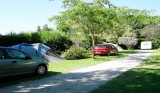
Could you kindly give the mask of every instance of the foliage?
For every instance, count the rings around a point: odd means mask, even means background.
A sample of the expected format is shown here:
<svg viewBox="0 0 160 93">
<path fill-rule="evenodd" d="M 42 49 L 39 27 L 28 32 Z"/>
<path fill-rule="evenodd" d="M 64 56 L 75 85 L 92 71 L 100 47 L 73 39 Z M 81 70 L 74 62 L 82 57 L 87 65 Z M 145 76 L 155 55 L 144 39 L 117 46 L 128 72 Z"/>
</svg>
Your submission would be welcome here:
<svg viewBox="0 0 160 93">
<path fill-rule="evenodd" d="M 156 24 L 153 25 L 153 24 L 149 25 L 148 25 L 143 28 L 145 29 L 141 29 L 140 34 L 140 39 L 139 37 L 140 42 L 145 41 L 152 41 L 152 48 L 155 49 L 159 48 L 160 46 L 159 47 L 160 43 L 160 36 L 159 38 L 160 34 L 160 27 Z"/>
<path fill-rule="evenodd" d="M 86 50 L 83 48 L 75 47 L 71 47 L 71 48 L 67 50 L 67 51 L 62 54 L 62 57 L 68 60 L 82 59 L 85 57 Z"/>
<path fill-rule="evenodd" d="M 49 72 L 47 73 L 45 74 L 47 75 L 42 76 L 32 75 L 32 74 L 30 75 L 26 74 L 28 75 L 23 75 L 16 77 L 8 77 L 4 79 L 1 79 L 0 88 L 1 88 L 17 84 L 18 83 L 34 80 L 37 80 L 48 77 L 59 74 L 71 71 L 82 68 L 98 64 L 109 61 L 119 59 L 117 58 L 121 58 L 130 55 L 128 54 L 132 54 L 136 52 L 132 50 L 133 51 L 126 51 L 120 52 L 118 56 L 97 56 L 96 55 L 95 60 L 94 60 L 90 58 L 83 59 L 77 60 L 66 60 L 63 62 L 49 62 L 49 69 L 48 67 Z"/>
<path fill-rule="evenodd" d="M 160 37 L 160 26 L 156 25 L 148 25 L 143 28 L 145 29 L 142 29 L 140 33 L 141 33 L 141 37 L 149 38 L 156 37 L 154 38 L 159 38 L 160 39 L 159 35 Z"/>
<path fill-rule="evenodd" d="M 42 31 L 53 31 L 53 29 L 48 27 L 48 25 L 46 23 L 41 30 Z"/>
<path fill-rule="evenodd" d="M 57 52 L 58 54 L 59 52 L 59 54 L 67 49 L 72 45 L 72 41 L 62 33 L 61 33 L 54 31 L 39 31 L 41 32 L 27 33 L 13 34 L 3 35 L 5 36 L 0 36 L 0 46 L 10 46 L 22 43 L 43 43 L 47 45 Z"/>
<path fill-rule="evenodd" d="M 160 39 L 152 37 L 153 38 L 139 38 L 139 42 L 148 41 L 152 41 L 152 48 L 154 49 L 158 49 L 160 46 Z"/>
<path fill-rule="evenodd" d="M 54 17 L 50 18 L 50 21 L 56 21 L 56 23 L 58 26 L 58 28 L 66 28 L 66 26 L 72 31 L 74 31 L 81 35 L 81 36 L 87 38 L 85 39 L 89 39 L 91 36 L 92 43 L 92 47 L 94 47 L 96 40 L 95 42 L 95 37 L 100 38 L 102 37 L 102 34 L 99 33 L 109 33 L 110 31 L 111 30 L 107 30 L 112 26 L 113 26 L 112 19 L 114 19 L 116 15 L 115 16 L 114 7 L 111 7 L 111 6 L 108 0 L 95 0 L 91 3 L 86 2 L 79 0 L 63 0 L 64 2 L 64 6 L 66 7 L 66 11 L 62 12 L 61 15 L 57 16 L 52 16 Z M 105 6 L 109 6 L 111 8 L 106 8 Z"/>
<path fill-rule="evenodd" d="M 35 32 L 31 33 L 31 42 L 34 43 L 32 42 L 37 43 L 38 43 L 42 42 L 41 34 L 38 32 Z M 25 42 L 24 40 L 23 42 Z M 24 34 L 25 34 L 25 33 L 24 32 Z"/>
<path fill-rule="evenodd" d="M 55 31 L 48 31 L 50 32 L 46 31 L 42 31 L 37 34 L 39 34 L 41 39 L 41 43 L 44 43 L 45 44 L 54 50 L 59 54 L 61 54 L 61 52 L 63 52 L 71 46 L 72 46 L 72 42 L 69 38 L 65 36 L 65 34 Z"/>
<path fill-rule="evenodd" d="M 16 34 L 12 34 L 4 35 L 0 37 L 0 46 L 9 46 L 21 43 L 31 43 L 32 42 L 31 38 L 31 34 L 30 33 L 26 33 L 24 34 L 18 34 L 20 35 Z"/>
<path fill-rule="evenodd" d="M 43 43 L 47 45 L 57 52 L 59 55 L 62 51 L 63 53 L 67 48 L 68 50 L 71 45 L 72 47 L 72 41 L 65 36 L 61 34 L 58 32 L 41 32 L 41 35 L 43 39 Z"/>
<path fill-rule="evenodd" d="M 92 50 L 91 49 L 92 43 L 91 45 L 91 40 L 82 40 L 82 47 L 83 47 L 88 51 Z"/>
<path fill-rule="evenodd" d="M 40 32 L 41 31 L 41 27 L 39 26 L 37 26 L 37 32 Z"/>
<path fill-rule="evenodd" d="M 82 47 L 86 49 L 87 51 L 91 51 L 92 46 L 92 42 L 91 37 L 87 39 L 83 39 L 82 42 Z M 95 37 L 95 41 L 97 41 L 94 43 L 99 44 L 100 44 L 106 41 L 99 38 Z"/>
<path fill-rule="evenodd" d="M 132 27 L 127 27 L 125 32 L 124 32 L 122 36 L 125 37 L 137 37 L 135 32 L 130 28 Z"/>
<path fill-rule="evenodd" d="M 41 29 L 41 26 L 37 26 L 37 32 L 44 31 L 54 31 L 53 28 L 48 27 L 47 23 L 46 25 L 45 23 Z"/>
<path fill-rule="evenodd" d="M 124 26 L 125 24 L 126 26 L 129 25 L 128 27 L 132 27 L 130 28 L 134 30 L 143 28 L 144 25 L 150 23 L 150 21 L 151 21 L 149 17 L 151 16 L 149 15 L 151 12 L 152 11 L 142 10 L 134 9 L 130 9 L 125 7 L 121 7 L 119 12 L 122 12 L 120 13 L 119 14 L 121 18 L 120 22 L 122 22 Z"/>
<path fill-rule="evenodd" d="M 111 42 L 115 43 L 118 43 L 118 38 L 121 37 L 135 37 L 140 38 L 142 29 L 148 25 L 155 25 L 160 23 L 160 17 L 158 16 L 154 16 L 150 15 L 155 12 L 153 11 L 133 9 L 132 9 L 125 7 L 117 7 L 111 4 L 109 0 L 93 0 L 93 2 L 88 2 L 80 0 L 63 0 L 63 6 L 65 7 L 65 11 L 60 13 L 60 15 L 54 16 L 49 19 L 50 21 L 54 21 L 57 25 L 57 29 L 60 31 L 65 32 L 71 36 L 75 36 L 75 32 L 78 36 L 80 36 L 85 40 L 91 40 L 92 47 L 98 42 L 102 39 L 107 39 L 105 40 Z M 85 46 L 88 50 L 89 47 L 84 42 Z"/>
<path fill-rule="evenodd" d="M 152 41 L 152 47 L 153 49 L 157 49 L 160 48 L 160 39 L 156 38 L 151 38 L 148 40 Z"/>
<path fill-rule="evenodd" d="M 150 21 L 148 17 L 149 17 L 149 15 L 150 11 L 145 10 L 131 9 L 124 7 L 117 7 L 114 9 L 116 16 L 116 20 L 111 20 L 114 21 L 114 25 L 111 29 L 110 27 L 112 34 L 107 35 L 107 37 L 109 37 L 107 41 L 111 41 L 117 43 L 118 43 L 118 38 L 123 36 L 128 37 L 136 37 L 138 36 L 136 31 L 143 28 L 144 26 L 145 25 L 149 23 Z"/>
<path fill-rule="evenodd" d="M 138 39 L 134 37 L 120 37 L 118 41 L 120 43 L 118 44 L 126 45 L 128 49 L 130 49 L 137 45 L 138 41 Z"/>
</svg>

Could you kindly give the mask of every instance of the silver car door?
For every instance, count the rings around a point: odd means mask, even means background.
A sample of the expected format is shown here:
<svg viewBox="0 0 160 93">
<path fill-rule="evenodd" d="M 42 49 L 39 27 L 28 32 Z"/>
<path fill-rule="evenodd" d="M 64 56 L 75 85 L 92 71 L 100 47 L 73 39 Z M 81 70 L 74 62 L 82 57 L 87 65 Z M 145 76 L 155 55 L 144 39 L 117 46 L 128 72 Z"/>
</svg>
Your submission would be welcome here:
<svg viewBox="0 0 160 93">
<path fill-rule="evenodd" d="M 8 49 L 8 55 L 12 61 L 11 66 L 12 64 L 12 74 L 17 74 L 24 73 L 33 72 L 36 66 L 36 62 L 29 58 L 27 58 L 28 55 L 28 57 L 30 56 L 25 53 L 21 51 L 14 49 Z"/>
<path fill-rule="evenodd" d="M 1 48 L 0 51 L 0 77 L 3 76 L 10 75 L 11 73 L 11 62 L 7 59 L 5 57 L 4 50 L 3 52 Z"/>
</svg>

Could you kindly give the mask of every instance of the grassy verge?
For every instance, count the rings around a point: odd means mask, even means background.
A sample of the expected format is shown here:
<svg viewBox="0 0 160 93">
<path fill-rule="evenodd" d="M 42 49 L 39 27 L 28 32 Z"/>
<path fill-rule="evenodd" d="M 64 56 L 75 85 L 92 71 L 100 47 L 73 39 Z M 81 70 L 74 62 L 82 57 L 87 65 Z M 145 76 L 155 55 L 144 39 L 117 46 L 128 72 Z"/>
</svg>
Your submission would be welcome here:
<svg viewBox="0 0 160 93">
<path fill-rule="evenodd" d="M 63 73 L 77 69 L 90 66 L 93 65 L 100 64 L 100 63 L 113 60 L 124 57 L 130 54 L 136 53 L 136 51 L 130 50 L 129 51 L 125 51 L 121 52 L 117 55 L 107 56 L 95 56 L 95 59 L 93 59 L 90 57 L 85 59 L 75 60 L 67 60 L 63 62 L 58 63 L 52 62 L 49 64 L 49 71 L 53 71 Z"/>
<path fill-rule="evenodd" d="M 89 66 L 98 64 L 104 62 L 108 61 L 113 60 L 124 57 L 130 54 L 136 53 L 136 51 L 131 50 L 129 51 L 124 51 L 119 53 L 119 55 L 107 56 L 96 56 L 95 59 L 89 58 L 78 60 L 67 60 L 63 62 L 58 63 L 54 62 L 50 62 L 49 65 L 49 72 L 45 75 L 41 76 L 33 75 L 35 74 L 30 74 L 15 76 L 11 76 L 3 78 L 0 78 L 0 87 L 4 87 L 9 85 L 16 84 L 22 82 L 33 80 L 35 80 L 47 77 L 54 75 L 63 73 L 73 70 Z"/>
<path fill-rule="evenodd" d="M 110 81 L 104 85 L 97 89 L 91 92 L 92 93 L 160 93 L 160 51 L 157 51 L 151 55 L 144 63 L 137 67 L 129 71 L 124 73 L 118 77 Z"/>
</svg>

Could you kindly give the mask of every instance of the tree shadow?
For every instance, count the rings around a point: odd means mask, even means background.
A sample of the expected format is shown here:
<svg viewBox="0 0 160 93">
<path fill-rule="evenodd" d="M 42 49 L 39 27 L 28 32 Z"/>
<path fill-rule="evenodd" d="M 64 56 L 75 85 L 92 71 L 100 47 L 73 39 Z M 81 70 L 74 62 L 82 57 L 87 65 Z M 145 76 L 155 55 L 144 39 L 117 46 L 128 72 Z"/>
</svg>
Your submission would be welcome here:
<svg viewBox="0 0 160 93">
<path fill-rule="evenodd" d="M 19 92 L 20 93 L 25 91 L 25 93 L 47 93 L 45 92 L 50 93 L 87 93 L 98 87 L 103 84 L 104 84 L 111 79 L 116 77 L 125 71 L 124 68 L 119 67 L 121 68 L 111 69 L 102 70 L 87 72 L 73 72 L 61 74 L 55 75 L 48 77 L 37 80 L 31 81 L 26 82 L 11 86 L 11 88 L 5 87 L 0 89 L 0 92 L 7 90 L 9 91 L 9 93 L 15 92 Z"/>
<path fill-rule="evenodd" d="M 59 74 L 62 74 L 59 72 L 48 71 L 46 74 L 47 75 L 39 75 L 32 73 L 24 74 L 9 76 L 1 77 L 0 80 L 0 88 L 15 84 L 19 84 L 18 83 L 30 81 L 37 80 L 48 77 Z"/>
<path fill-rule="evenodd" d="M 0 88 L 0 93 L 2 92 L 2 93 L 7 90 L 8 93 L 16 92 L 23 93 L 21 92 L 30 93 L 69 93 L 87 93 L 100 86 L 104 84 L 109 81 L 118 76 L 122 73 L 130 69 L 130 66 L 126 65 L 126 66 L 117 65 L 118 63 L 117 61 L 117 63 L 113 65 L 116 65 L 116 68 L 113 68 L 114 66 L 109 67 L 101 66 L 95 70 L 96 71 L 91 71 L 85 72 L 85 70 L 84 70 L 80 72 L 77 71 L 73 72 L 60 74 L 54 75 L 50 75 L 42 78 L 30 80 L 30 79 L 24 82 L 20 82 L 19 84 L 15 84 L 11 86 Z M 128 78 L 126 74 L 121 75 L 122 78 L 118 79 L 121 80 L 126 79 L 130 80 L 134 82 L 134 80 L 132 80 L 132 77 L 139 77 L 139 74 L 145 74 L 152 75 L 149 73 L 142 70 L 142 72 L 138 72 L 139 70 L 137 71 L 129 71 L 128 73 L 131 78 Z M 126 60 L 130 60 L 131 63 L 136 57 L 131 57 Z M 140 61 L 144 59 L 138 58 L 138 59 L 134 61 Z M 156 79 L 159 80 L 160 78 L 158 77 L 160 76 L 155 74 L 158 78 Z M 120 59 L 120 61 L 123 61 L 125 59 Z M 118 85 L 116 86 L 119 86 L 117 82 L 114 83 Z M 123 81 L 120 81 L 120 83 L 123 83 Z M 111 88 L 114 90 L 115 90 L 115 88 Z M 111 62 L 112 64 L 114 63 L 112 62 Z M 143 86 L 143 85 L 144 84 L 140 85 Z M 140 80 L 142 79 L 137 79 Z M 127 92 L 122 92 L 125 93 Z M 137 92 L 140 93 L 142 92 Z M 25 78 L 27 78 L 26 76 Z M 113 87 L 112 85 L 111 87 Z M 101 93 L 100 91 L 99 93 Z M 105 91 L 104 93 L 106 93 Z M 101 69 L 102 68 L 104 69 Z M 158 70 L 159 72 L 159 69 Z"/>
<path fill-rule="evenodd" d="M 116 78 L 115 78 L 112 80 L 108 82 L 104 85 L 103 85 L 97 89 L 91 92 L 92 93 L 159 93 L 160 89 L 160 81 L 159 83 L 160 79 L 160 73 L 156 73 L 160 71 L 160 68 L 156 69 L 140 68 L 135 69 L 137 70 L 131 70 L 127 72 L 124 73 Z"/>
</svg>

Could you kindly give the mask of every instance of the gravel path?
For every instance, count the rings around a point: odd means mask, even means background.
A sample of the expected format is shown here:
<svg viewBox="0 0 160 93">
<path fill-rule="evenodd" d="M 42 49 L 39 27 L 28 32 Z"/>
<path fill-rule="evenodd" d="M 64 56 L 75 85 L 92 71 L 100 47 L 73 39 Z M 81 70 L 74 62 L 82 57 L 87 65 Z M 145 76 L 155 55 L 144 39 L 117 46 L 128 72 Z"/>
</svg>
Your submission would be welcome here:
<svg viewBox="0 0 160 93">
<path fill-rule="evenodd" d="M 134 54 L 131 54 L 130 56 L 123 58 L 118 59 L 113 61 L 108 62 L 99 64 L 97 65 L 84 68 L 69 72 L 70 73 L 61 74 L 45 78 L 39 80 L 24 82 L 21 83 L 16 85 L 13 85 L 6 87 L 0 89 L 0 93 L 87 93 L 96 88 L 97 88 L 111 79 L 116 77 L 122 73 L 138 65 L 149 56 L 152 52 L 151 50 L 143 50 L 138 53 Z"/>
</svg>

